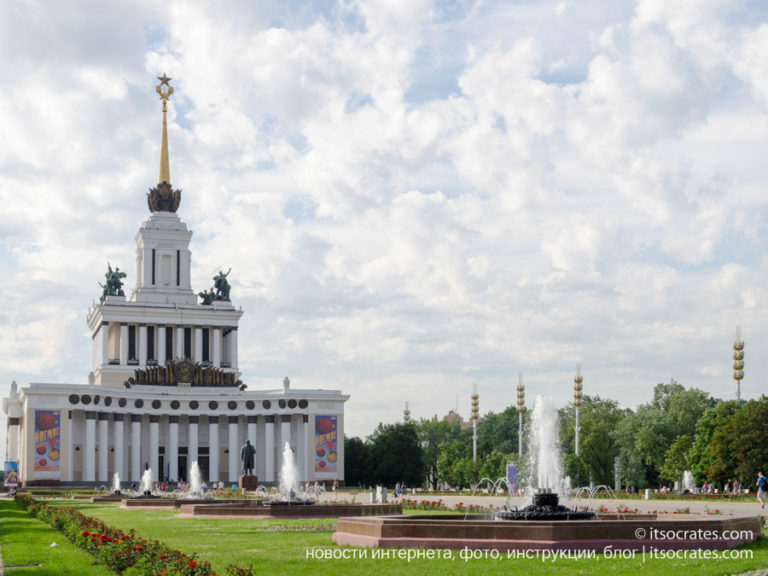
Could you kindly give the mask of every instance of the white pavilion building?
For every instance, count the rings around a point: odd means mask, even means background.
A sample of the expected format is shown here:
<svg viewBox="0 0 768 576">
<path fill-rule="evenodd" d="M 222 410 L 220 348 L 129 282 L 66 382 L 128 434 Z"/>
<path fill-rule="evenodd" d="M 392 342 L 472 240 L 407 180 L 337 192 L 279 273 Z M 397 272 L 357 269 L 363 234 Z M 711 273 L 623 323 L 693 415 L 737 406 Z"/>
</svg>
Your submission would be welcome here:
<svg viewBox="0 0 768 576">
<path fill-rule="evenodd" d="M 247 439 L 256 449 L 253 472 L 263 485 L 277 484 L 285 442 L 294 450 L 301 482 L 344 480 L 343 437 L 345 396 L 339 390 L 293 389 L 287 377 L 278 389 L 250 391 L 241 380 L 238 353 L 238 324 L 243 312 L 231 302 L 226 274 L 219 272 L 213 289 L 195 294 L 190 279 L 192 260 L 189 245 L 192 233 L 177 214 L 182 192 L 171 188 L 166 123 L 166 103 L 173 90 L 164 74 L 157 89 L 164 103 L 159 184 L 146 195 L 151 214 L 136 233 L 136 284 L 126 297 L 122 289 L 123 272 L 109 268 L 101 302 L 89 311 L 88 324 L 92 339 L 92 369 L 87 384 L 31 384 L 21 388 L 13 381 L 10 396 L 2 400 L 8 422 L 7 455 L 23 485 L 111 484 L 115 472 L 125 482 L 139 482 L 144 471 L 150 468 L 154 480 L 186 480 L 191 463 L 197 461 L 205 480 L 233 483 L 241 476 L 241 447 Z"/>
</svg>

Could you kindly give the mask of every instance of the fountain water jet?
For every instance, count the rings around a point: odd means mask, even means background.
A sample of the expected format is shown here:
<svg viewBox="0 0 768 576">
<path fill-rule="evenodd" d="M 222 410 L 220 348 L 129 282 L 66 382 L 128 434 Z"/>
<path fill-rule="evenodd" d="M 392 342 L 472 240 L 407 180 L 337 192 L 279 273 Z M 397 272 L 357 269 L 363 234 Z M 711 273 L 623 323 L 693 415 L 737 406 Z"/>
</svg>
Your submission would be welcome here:
<svg viewBox="0 0 768 576">
<path fill-rule="evenodd" d="M 118 472 L 113 475 L 113 489 L 112 493 L 116 495 L 122 494 L 121 493 L 121 484 Z"/>
<path fill-rule="evenodd" d="M 139 491 L 141 495 L 147 496 L 151 496 L 153 491 L 152 474 L 151 468 L 147 468 L 142 475 L 141 480 Z"/>
</svg>

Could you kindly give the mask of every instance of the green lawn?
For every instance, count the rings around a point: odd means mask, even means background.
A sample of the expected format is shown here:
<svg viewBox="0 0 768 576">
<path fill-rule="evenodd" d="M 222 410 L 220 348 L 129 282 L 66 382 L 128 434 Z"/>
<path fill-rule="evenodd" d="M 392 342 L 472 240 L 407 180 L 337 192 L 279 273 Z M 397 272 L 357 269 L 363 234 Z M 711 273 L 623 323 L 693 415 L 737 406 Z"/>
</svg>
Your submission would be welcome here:
<svg viewBox="0 0 768 576">
<path fill-rule="evenodd" d="M 539 559 L 491 558 L 464 560 L 455 555 L 454 560 L 420 559 L 411 561 L 394 557 L 395 552 L 390 552 L 390 558 L 371 558 L 374 551 L 337 548 L 331 539 L 336 520 L 292 520 L 208 519 L 176 518 L 176 511 L 122 510 L 116 504 L 66 500 L 59 500 L 48 504 L 77 507 L 83 513 L 103 519 L 107 523 L 125 530 L 134 528 L 138 535 L 158 540 L 187 553 L 197 553 L 201 560 L 209 561 L 218 574 L 223 574 L 227 564 L 232 563 L 242 567 L 252 566 L 257 574 L 304 574 L 345 575 L 406 574 L 444 576 L 448 574 L 502 574 L 507 576 L 511 573 L 572 575 L 614 572 L 633 576 L 652 575 L 719 575 L 736 574 L 765 567 L 768 563 L 768 543 L 765 539 L 744 548 L 753 554 L 752 558 L 708 560 L 643 558 L 638 554 L 634 559 L 597 557 L 590 559 L 559 558 L 545 562 Z M 367 554 L 367 558 L 330 558 L 326 560 L 307 556 L 307 550 L 327 554 Z"/>
<path fill-rule="evenodd" d="M 61 533 L 32 517 L 20 506 L 12 500 L 0 500 L 0 552 L 8 576 L 115 576 L 112 572 L 102 566 L 92 566 L 93 557 L 70 543 Z M 57 543 L 56 547 L 51 547 L 51 543 Z"/>
</svg>

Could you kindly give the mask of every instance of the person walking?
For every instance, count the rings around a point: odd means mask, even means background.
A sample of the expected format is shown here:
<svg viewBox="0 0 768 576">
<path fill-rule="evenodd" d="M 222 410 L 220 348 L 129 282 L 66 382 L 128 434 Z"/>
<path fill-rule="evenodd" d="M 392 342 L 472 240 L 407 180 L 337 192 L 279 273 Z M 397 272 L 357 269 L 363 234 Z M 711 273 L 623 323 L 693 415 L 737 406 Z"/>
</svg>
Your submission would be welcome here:
<svg viewBox="0 0 768 576">
<path fill-rule="evenodd" d="M 758 476 L 756 484 L 758 488 L 757 496 L 759 501 L 761 502 L 761 508 L 765 508 L 766 496 L 767 491 L 768 493 L 768 479 L 761 473 L 763 472 L 758 472 Z"/>
</svg>

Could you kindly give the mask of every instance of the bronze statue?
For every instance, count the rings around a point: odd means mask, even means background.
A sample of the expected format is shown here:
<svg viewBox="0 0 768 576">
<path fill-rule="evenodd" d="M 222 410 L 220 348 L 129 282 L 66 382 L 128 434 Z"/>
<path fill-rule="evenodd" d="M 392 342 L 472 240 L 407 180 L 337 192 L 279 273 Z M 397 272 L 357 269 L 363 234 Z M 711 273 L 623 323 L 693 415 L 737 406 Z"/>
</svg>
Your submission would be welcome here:
<svg viewBox="0 0 768 576">
<path fill-rule="evenodd" d="M 125 296 L 122 279 L 127 276 L 125 272 L 121 272 L 117 266 L 113 272 L 110 262 L 108 262 L 108 270 L 105 274 L 106 284 L 98 283 L 103 289 L 101 300 L 102 305 L 103 304 L 107 296 L 112 295 Z"/>
<path fill-rule="evenodd" d="M 202 305 L 210 305 L 216 299 L 216 294 L 213 289 L 205 290 L 197 294 L 202 300 Z"/>
<path fill-rule="evenodd" d="M 241 450 L 241 457 L 243 472 L 242 472 L 244 476 L 253 476 L 254 456 L 256 452 L 255 448 L 250 444 L 250 440 L 246 440 L 246 442 L 243 446 Z"/>
<path fill-rule="evenodd" d="M 227 280 L 227 277 L 231 271 L 231 267 L 226 274 L 225 274 L 220 270 L 218 275 L 213 277 L 214 283 L 214 287 L 216 291 L 216 300 L 230 300 L 230 285 Z"/>
</svg>

